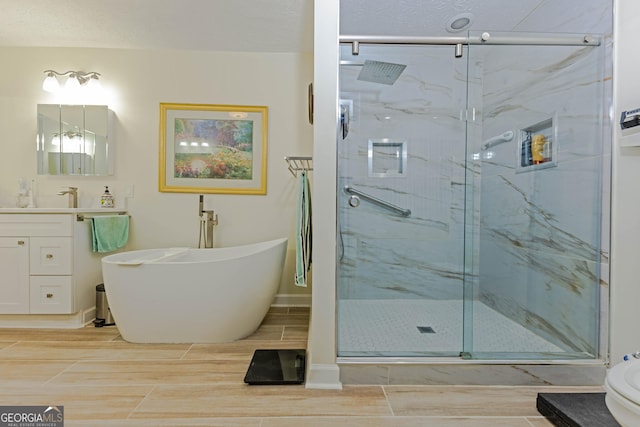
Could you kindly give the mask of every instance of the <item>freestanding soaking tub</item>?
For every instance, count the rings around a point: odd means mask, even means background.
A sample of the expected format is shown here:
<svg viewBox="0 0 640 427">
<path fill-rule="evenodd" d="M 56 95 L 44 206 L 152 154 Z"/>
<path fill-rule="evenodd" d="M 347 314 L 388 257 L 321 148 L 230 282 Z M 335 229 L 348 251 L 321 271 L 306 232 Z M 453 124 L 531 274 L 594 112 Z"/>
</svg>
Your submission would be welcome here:
<svg viewBox="0 0 640 427">
<path fill-rule="evenodd" d="M 131 251 L 107 256 L 102 259 L 103 276 L 108 303 L 117 326 L 122 336 L 126 341 L 138 343 L 207 343 L 228 342 L 244 338 L 256 330 L 264 318 L 279 287 L 287 248 L 287 238 L 235 247 L 206 249 L 182 248 L 171 248 Z"/>
</svg>

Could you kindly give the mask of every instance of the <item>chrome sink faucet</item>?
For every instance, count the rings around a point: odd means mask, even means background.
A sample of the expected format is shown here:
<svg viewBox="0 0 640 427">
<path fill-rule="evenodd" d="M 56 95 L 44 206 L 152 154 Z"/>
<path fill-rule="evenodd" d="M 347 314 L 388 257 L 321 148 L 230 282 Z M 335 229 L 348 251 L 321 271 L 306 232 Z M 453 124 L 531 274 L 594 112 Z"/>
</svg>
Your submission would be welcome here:
<svg viewBox="0 0 640 427">
<path fill-rule="evenodd" d="M 76 187 L 66 187 L 68 188 L 57 193 L 57 195 L 64 195 L 68 194 L 68 207 L 71 208 L 77 208 L 78 206 L 78 191 L 77 193 L 78 188 Z"/>
</svg>

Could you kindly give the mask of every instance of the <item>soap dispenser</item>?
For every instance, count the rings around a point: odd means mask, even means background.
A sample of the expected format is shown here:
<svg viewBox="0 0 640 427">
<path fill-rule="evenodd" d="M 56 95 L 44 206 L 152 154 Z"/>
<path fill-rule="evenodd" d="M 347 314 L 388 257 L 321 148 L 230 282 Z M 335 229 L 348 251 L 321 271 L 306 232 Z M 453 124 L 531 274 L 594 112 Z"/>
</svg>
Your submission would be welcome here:
<svg viewBox="0 0 640 427">
<path fill-rule="evenodd" d="M 108 188 L 108 186 L 105 186 L 105 190 L 101 197 L 100 204 L 101 208 L 113 208 L 114 206 L 114 199 Z"/>
</svg>

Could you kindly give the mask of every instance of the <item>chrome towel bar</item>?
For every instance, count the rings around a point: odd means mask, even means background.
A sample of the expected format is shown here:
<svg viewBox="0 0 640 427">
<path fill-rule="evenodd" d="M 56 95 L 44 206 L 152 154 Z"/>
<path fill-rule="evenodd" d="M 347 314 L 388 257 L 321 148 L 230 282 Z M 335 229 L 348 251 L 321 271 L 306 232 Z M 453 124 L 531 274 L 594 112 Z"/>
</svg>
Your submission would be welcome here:
<svg viewBox="0 0 640 427">
<path fill-rule="evenodd" d="M 76 221 L 79 222 L 84 221 L 85 219 L 89 220 L 94 218 L 95 217 L 91 215 L 77 214 L 76 215 Z M 112 212 L 114 213 L 105 212 L 104 215 L 102 213 L 94 215 L 96 216 L 115 215 L 127 215 L 127 213 L 123 212 Z"/>
</svg>

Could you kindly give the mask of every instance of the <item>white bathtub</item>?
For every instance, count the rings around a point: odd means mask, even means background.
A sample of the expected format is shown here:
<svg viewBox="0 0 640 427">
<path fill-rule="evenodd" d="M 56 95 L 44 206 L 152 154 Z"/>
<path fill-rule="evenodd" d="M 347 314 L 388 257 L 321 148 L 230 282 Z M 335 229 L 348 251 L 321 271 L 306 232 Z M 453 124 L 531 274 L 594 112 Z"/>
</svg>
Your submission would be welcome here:
<svg viewBox="0 0 640 427">
<path fill-rule="evenodd" d="M 126 341 L 138 343 L 207 343 L 228 342 L 244 338 L 256 330 L 264 318 L 275 296 L 280 283 L 287 246 L 287 238 L 236 247 L 207 249 L 179 248 L 155 249 L 124 252 L 102 258 L 103 276 L 108 303 L 117 326 L 122 336 Z"/>
</svg>

